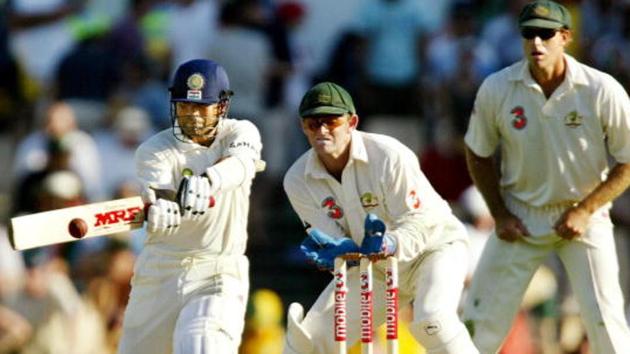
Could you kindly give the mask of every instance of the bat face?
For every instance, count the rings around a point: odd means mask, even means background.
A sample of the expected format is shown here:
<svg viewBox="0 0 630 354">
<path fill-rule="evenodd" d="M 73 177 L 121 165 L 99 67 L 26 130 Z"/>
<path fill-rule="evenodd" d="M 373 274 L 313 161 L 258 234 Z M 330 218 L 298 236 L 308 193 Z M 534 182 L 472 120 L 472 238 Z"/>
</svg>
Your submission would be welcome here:
<svg viewBox="0 0 630 354">
<path fill-rule="evenodd" d="M 142 227 L 144 219 L 144 204 L 140 196 L 84 205 L 21 216 L 12 218 L 9 227 L 9 236 L 12 247 L 16 250 L 23 250 L 53 244 L 74 241 L 78 239 L 69 233 L 69 225 L 76 219 L 82 219 L 88 226 L 81 238 L 85 238 L 106 235 L 123 232 Z"/>
</svg>

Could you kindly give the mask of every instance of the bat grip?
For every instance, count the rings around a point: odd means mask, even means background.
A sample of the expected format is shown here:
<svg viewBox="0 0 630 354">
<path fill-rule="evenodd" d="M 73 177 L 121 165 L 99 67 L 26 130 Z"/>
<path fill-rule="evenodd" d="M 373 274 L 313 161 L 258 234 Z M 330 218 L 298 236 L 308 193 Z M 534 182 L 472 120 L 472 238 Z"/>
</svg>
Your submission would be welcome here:
<svg viewBox="0 0 630 354">
<path fill-rule="evenodd" d="M 147 221 L 148 217 L 149 209 L 150 208 L 152 204 L 150 203 L 144 203 L 143 209 L 144 217 L 144 221 Z M 210 196 L 208 206 L 210 208 L 214 207 L 216 203 L 214 196 Z M 176 201 L 167 198 L 163 198 L 165 199 L 173 201 Z"/>
</svg>

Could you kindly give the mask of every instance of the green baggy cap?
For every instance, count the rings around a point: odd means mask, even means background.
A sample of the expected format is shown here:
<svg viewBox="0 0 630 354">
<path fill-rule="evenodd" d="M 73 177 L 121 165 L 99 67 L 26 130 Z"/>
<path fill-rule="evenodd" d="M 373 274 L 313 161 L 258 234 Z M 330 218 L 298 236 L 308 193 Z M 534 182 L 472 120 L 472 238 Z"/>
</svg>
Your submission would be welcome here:
<svg viewBox="0 0 630 354">
<path fill-rule="evenodd" d="M 547 0 L 538 0 L 526 5 L 522 10 L 519 16 L 519 27 L 533 27 L 554 29 L 563 28 L 571 28 L 571 16 L 567 8 L 553 1 Z"/>
<path fill-rule="evenodd" d="M 299 107 L 299 114 L 302 118 L 311 116 L 324 115 L 340 115 L 348 113 L 355 114 L 356 110 L 351 96 L 343 87 L 331 82 L 322 82 L 317 84 L 308 90 L 303 97 Z"/>
</svg>

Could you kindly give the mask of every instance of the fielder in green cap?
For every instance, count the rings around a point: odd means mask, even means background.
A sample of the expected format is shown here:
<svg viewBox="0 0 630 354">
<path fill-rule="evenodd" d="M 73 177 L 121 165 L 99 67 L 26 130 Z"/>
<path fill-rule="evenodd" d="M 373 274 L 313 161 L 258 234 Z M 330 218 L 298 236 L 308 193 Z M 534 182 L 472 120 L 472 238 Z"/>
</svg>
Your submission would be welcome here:
<svg viewBox="0 0 630 354">
<path fill-rule="evenodd" d="M 462 316 L 472 333 L 474 343 L 482 353 L 496 353 L 511 326 L 532 276 L 552 252 L 563 262 L 579 307 L 592 353 L 628 353 L 630 346 L 630 332 L 624 314 L 624 300 L 619 281 L 619 267 L 609 210 L 612 202 L 630 186 L 630 100 L 623 87 L 611 76 L 581 63 L 566 53 L 565 49 L 572 39 L 571 17 L 567 8 L 553 1 L 539 0 L 526 4 L 519 15 L 519 25 L 523 39 L 524 59 L 486 78 L 479 89 L 465 137 L 467 161 L 472 179 L 484 197 L 495 220 L 495 234 L 489 238 L 473 277 Z"/>
<path fill-rule="evenodd" d="M 558 29 L 562 28 L 567 29 L 571 28 L 571 15 L 566 7 L 553 1 L 545 0 L 539 0 L 528 4 L 523 8 L 519 16 L 519 25 L 521 28 L 526 27 L 534 27 L 541 28 Z"/>
<path fill-rule="evenodd" d="M 352 98 L 346 90 L 337 84 L 330 82 L 322 82 L 309 89 L 302 99 L 299 109 L 299 113 L 302 118 L 312 116 L 331 115 L 356 114 L 356 112 Z"/>
<path fill-rule="evenodd" d="M 322 270 L 332 271 L 337 257 L 348 253 L 397 258 L 402 281 L 399 290 L 401 307 L 414 303 L 414 316 L 410 328 L 413 335 L 430 353 L 459 354 L 478 354 L 465 327 L 458 317 L 457 310 L 467 268 L 467 239 L 464 227 L 452 213 L 448 203 L 437 194 L 421 171 L 416 154 L 393 137 L 357 130 L 359 119 L 352 98 L 344 88 L 332 82 L 321 82 L 306 92 L 299 107 L 302 129 L 312 148 L 300 157 L 290 168 L 284 177 L 284 187 L 291 204 L 301 220 L 307 234 L 300 246 L 306 260 Z M 343 352 L 344 341 L 334 339 L 333 327 L 339 311 L 334 306 L 335 284 L 331 283 L 322 293 L 306 315 L 300 303 L 293 303 L 288 310 L 288 326 L 284 354 L 323 354 Z M 373 328 L 379 327 L 389 312 L 385 295 L 385 261 L 374 264 L 374 301 Z M 347 327 L 334 327 L 345 334 L 349 345 L 359 340 L 360 300 L 359 296 L 348 296 L 347 313 L 343 320 Z M 348 287 L 354 291 L 359 289 L 359 273 L 356 266 L 348 270 Z"/>
</svg>

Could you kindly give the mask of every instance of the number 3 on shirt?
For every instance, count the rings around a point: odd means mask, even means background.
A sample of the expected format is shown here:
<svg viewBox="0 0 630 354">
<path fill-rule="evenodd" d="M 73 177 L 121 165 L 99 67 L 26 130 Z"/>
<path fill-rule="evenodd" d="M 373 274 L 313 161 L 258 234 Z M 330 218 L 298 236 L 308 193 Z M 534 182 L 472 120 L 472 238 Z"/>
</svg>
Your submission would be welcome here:
<svg viewBox="0 0 630 354">
<path fill-rule="evenodd" d="M 415 190 L 411 190 L 413 191 L 410 191 L 407 197 L 407 204 L 410 208 L 414 209 L 418 209 L 420 207 L 421 203 L 416 191 Z"/>
<path fill-rule="evenodd" d="M 328 209 L 327 214 L 330 218 L 335 219 L 339 219 L 344 216 L 343 215 L 343 209 L 338 205 L 333 197 L 327 197 L 327 198 L 323 200 L 321 205 L 322 207 Z"/>
</svg>

